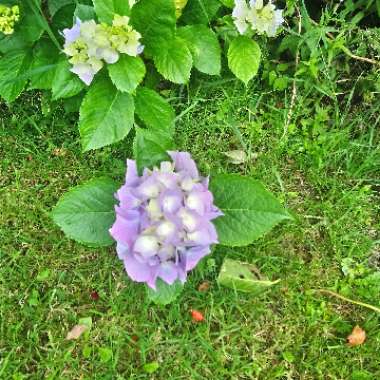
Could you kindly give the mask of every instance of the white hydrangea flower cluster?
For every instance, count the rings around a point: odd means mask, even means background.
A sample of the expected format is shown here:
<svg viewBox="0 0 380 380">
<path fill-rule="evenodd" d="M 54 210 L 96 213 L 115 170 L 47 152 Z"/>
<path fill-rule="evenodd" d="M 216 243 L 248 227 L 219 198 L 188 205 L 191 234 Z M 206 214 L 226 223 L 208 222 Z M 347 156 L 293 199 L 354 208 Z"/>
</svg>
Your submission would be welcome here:
<svg viewBox="0 0 380 380">
<path fill-rule="evenodd" d="M 284 21 L 282 14 L 283 10 L 281 9 L 277 9 L 271 0 L 265 5 L 264 4 L 263 0 L 250 0 L 249 5 L 247 4 L 246 0 L 235 0 L 235 6 L 233 10 L 232 17 L 234 18 L 234 22 L 240 34 L 244 34 L 249 28 L 256 31 L 260 34 L 265 34 L 270 37 L 274 37 L 276 34 L 278 29 Z"/>
<path fill-rule="evenodd" d="M 102 69 L 104 63 L 112 64 L 118 61 L 120 54 L 126 54 L 132 56 L 136 56 L 142 53 L 144 47 L 140 42 L 141 34 L 136 31 L 130 26 L 128 16 L 115 15 L 111 26 L 103 23 L 98 24 L 93 20 L 81 22 L 78 18 L 75 25 L 70 29 L 63 30 L 63 34 L 65 38 L 64 53 L 70 57 L 69 61 L 73 66 L 70 70 L 78 76 L 87 86 L 91 83 L 96 73 Z"/>
</svg>

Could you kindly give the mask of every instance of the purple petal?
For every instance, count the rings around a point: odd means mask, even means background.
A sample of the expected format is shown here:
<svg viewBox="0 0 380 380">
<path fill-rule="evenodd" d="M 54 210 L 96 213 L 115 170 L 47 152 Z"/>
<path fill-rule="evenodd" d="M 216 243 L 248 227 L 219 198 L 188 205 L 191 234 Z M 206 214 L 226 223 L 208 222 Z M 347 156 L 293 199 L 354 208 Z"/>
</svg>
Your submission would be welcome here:
<svg viewBox="0 0 380 380">
<path fill-rule="evenodd" d="M 132 280 L 138 282 L 145 282 L 149 281 L 152 277 L 152 269 L 148 264 L 137 261 L 132 254 L 128 255 L 124 258 L 124 265 L 127 272 L 127 273 Z"/>
<path fill-rule="evenodd" d="M 199 174 L 195 163 L 191 156 L 188 152 L 179 152 L 169 151 L 168 153 L 169 155 L 172 159 L 175 165 L 175 168 L 177 172 L 183 171 L 190 175 L 193 179 L 197 179 L 199 178 Z"/>
<path fill-rule="evenodd" d="M 116 241 L 128 246 L 130 250 L 137 236 L 140 220 L 140 216 L 139 212 L 131 210 L 127 212 L 123 209 L 124 216 L 120 215 L 119 210 L 120 210 L 117 206 L 115 207 L 117 214 L 115 222 L 109 231 L 111 235 Z"/>
<path fill-rule="evenodd" d="M 126 180 L 126 185 L 130 186 L 134 186 L 139 182 L 139 178 L 137 168 L 136 161 L 127 159 L 127 163 Z"/>
<path fill-rule="evenodd" d="M 185 257 L 185 270 L 188 271 L 193 269 L 203 257 L 209 254 L 211 250 L 209 246 L 200 246 L 191 248 L 186 252 Z"/>
<path fill-rule="evenodd" d="M 175 264 L 171 262 L 165 262 L 167 263 L 163 263 L 159 266 L 158 273 L 158 277 L 159 277 L 169 285 L 173 284 L 178 277 L 178 271 L 177 266 L 173 265 Z"/>
</svg>

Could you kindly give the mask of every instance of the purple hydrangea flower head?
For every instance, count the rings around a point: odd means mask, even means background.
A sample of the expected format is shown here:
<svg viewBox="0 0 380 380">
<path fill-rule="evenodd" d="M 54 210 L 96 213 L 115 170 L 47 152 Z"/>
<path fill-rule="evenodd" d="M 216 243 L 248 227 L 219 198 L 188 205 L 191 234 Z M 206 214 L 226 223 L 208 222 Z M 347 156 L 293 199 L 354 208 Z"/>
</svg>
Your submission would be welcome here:
<svg viewBox="0 0 380 380">
<path fill-rule="evenodd" d="M 158 277 L 168 284 L 173 284 L 177 279 L 185 283 L 188 271 L 192 270 L 203 257 L 210 253 L 210 245 L 218 243 L 217 233 L 211 221 L 222 214 L 218 208 L 213 204 L 213 196 L 208 187 L 208 179 L 200 176 L 195 163 L 188 152 L 168 152 L 173 162 L 166 161 L 161 163 L 160 168 L 144 169 L 143 175 L 139 176 L 135 161 L 128 159 L 125 184 L 118 190 L 116 197 L 119 203 L 116 207 L 116 220 L 110 231 L 111 236 L 116 240 L 118 257 L 123 261 L 128 275 L 134 281 L 147 283 L 151 288 L 156 289 L 156 281 Z"/>
</svg>

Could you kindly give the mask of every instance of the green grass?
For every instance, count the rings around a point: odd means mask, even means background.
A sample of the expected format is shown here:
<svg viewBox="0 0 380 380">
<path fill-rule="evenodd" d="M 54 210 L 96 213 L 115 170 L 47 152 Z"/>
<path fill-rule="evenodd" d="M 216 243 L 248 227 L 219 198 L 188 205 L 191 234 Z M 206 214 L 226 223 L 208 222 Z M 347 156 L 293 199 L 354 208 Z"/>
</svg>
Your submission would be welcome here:
<svg viewBox="0 0 380 380">
<path fill-rule="evenodd" d="M 223 172 L 239 172 L 261 180 L 293 213 L 295 220 L 281 225 L 248 248 L 233 249 L 220 246 L 193 271 L 182 295 L 173 305 L 158 307 L 147 303 L 142 286 L 129 281 L 113 249 L 86 248 L 66 238 L 49 217 L 50 210 L 66 190 L 95 176 L 108 175 L 122 181 L 127 157 L 131 157 L 131 138 L 112 147 L 87 154 L 81 154 L 75 114 L 65 114 L 60 107 L 51 109 L 36 95 L 26 95 L 9 108 L 1 105 L 0 148 L 0 194 L 1 204 L 0 227 L 0 297 L 0 379 L 283 379 L 378 379 L 380 375 L 380 315 L 366 309 L 314 292 L 317 288 L 332 289 L 352 298 L 380 306 L 380 294 L 361 289 L 358 281 L 372 272 L 367 261 L 379 248 L 380 135 L 378 111 L 380 103 L 352 104 L 348 93 L 341 102 L 328 101 L 321 95 L 298 94 L 289 130 L 284 132 L 290 94 L 266 92 L 252 86 L 247 90 L 236 81 L 207 83 L 195 80 L 189 91 L 168 93 L 177 109 L 177 140 L 179 149 L 191 151 L 204 174 Z M 271 279 L 281 278 L 281 283 L 258 297 L 218 287 L 215 279 L 225 256 L 255 263 Z M 73 342 L 64 340 L 67 333 L 82 317 L 92 317 L 93 325 L 90 333 Z M 357 323 L 367 331 L 367 341 L 361 347 L 347 348 L 346 338 Z M 244 149 L 252 156 L 247 163 L 238 166 L 228 163 L 224 153 L 236 149 Z M 355 268 L 350 276 L 343 276 L 341 262 L 351 258 Z M 190 309 L 202 310 L 206 319 L 204 323 L 192 323 Z M 157 361 L 160 367 L 150 375 L 144 369 L 144 364 Z M 198 285 L 206 280 L 212 285 L 207 292 L 198 292 Z M 110 349 L 113 355 L 107 362 L 99 354 L 103 348 Z M 93 301 L 90 296 L 95 289 L 100 295 L 99 301 Z"/>
</svg>

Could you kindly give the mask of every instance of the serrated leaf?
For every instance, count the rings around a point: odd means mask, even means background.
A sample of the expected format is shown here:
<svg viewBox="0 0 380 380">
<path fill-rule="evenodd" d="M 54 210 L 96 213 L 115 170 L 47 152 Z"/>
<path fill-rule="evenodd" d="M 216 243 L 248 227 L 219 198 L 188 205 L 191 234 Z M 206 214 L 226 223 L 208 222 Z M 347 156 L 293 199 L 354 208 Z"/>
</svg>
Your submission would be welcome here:
<svg viewBox="0 0 380 380">
<path fill-rule="evenodd" d="M 53 17 L 57 11 L 58 11 L 63 7 L 69 4 L 74 4 L 75 2 L 75 0 L 49 0 L 48 2 L 48 6 L 49 12 L 51 17 Z"/>
<path fill-rule="evenodd" d="M 175 112 L 171 105 L 155 91 L 145 87 L 140 87 L 136 92 L 135 101 L 136 113 L 138 116 L 147 126 L 157 130 L 161 130 L 172 131 L 174 126 Z"/>
<path fill-rule="evenodd" d="M 108 69 L 110 77 L 117 89 L 121 91 L 130 93 L 134 91 L 142 81 L 146 73 L 145 65 L 141 57 L 134 57 L 123 54 L 116 63 L 108 65 Z"/>
<path fill-rule="evenodd" d="M 149 130 L 140 128 L 136 128 L 136 134 L 133 146 L 134 154 L 139 172 L 144 168 L 151 168 L 156 165 L 158 165 L 161 161 L 170 160 L 167 151 L 174 149 L 174 143 L 171 135 L 167 131 L 153 130 Z"/>
<path fill-rule="evenodd" d="M 257 73 L 259 68 L 261 57 L 261 51 L 259 46 L 256 42 L 249 38 L 245 36 L 237 36 L 231 43 L 229 47 L 228 54 L 228 63 L 229 67 L 238 79 L 242 80 L 246 85 Z"/>
<path fill-rule="evenodd" d="M 147 295 L 149 300 L 156 304 L 162 305 L 166 305 L 172 303 L 179 296 L 183 289 L 183 285 L 181 282 L 177 281 L 171 285 L 169 285 L 160 279 L 158 279 L 156 283 L 156 291 L 147 286 Z"/>
<path fill-rule="evenodd" d="M 221 285 L 244 292 L 257 294 L 266 290 L 270 287 L 278 283 L 281 280 L 270 281 L 262 276 L 256 266 L 227 258 L 224 261 L 218 277 L 218 283 Z"/>
<path fill-rule="evenodd" d="M 186 41 L 187 45 L 191 52 L 193 58 L 194 66 L 201 72 L 211 75 L 219 75 L 221 68 L 221 49 L 217 37 L 213 31 L 204 25 L 192 25 L 178 28 L 177 35 Z"/>
<path fill-rule="evenodd" d="M 129 0 L 93 0 L 95 11 L 98 17 L 99 21 L 106 23 L 111 25 L 115 13 L 122 16 L 129 16 Z"/>
<path fill-rule="evenodd" d="M 181 21 L 182 21 L 186 24 L 207 24 L 211 22 L 214 18 L 219 9 L 222 5 L 219 0 L 189 0 L 185 8 L 181 17 Z"/>
<path fill-rule="evenodd" d="M 107 246 L 113 244 L 113 240 L 109 233 L 109 229 L 112 225 L 115 219 L 115 215 L 114 206 L 116 202 L 114 194 L 118 187 L 116 183 L 111 179 L 95 179 L 72 189 L 62 196 L 53 210 L 51 214 L 54 221 L 63 231 L 68 237 L 88 246 Z"/>
<path fill-rule="evenodd" d="M 25 76 L 21 76 L 28 70 L 30 63 L 30 52 L 27 50 L 23 50 L 19 51 L 12 51 L 4 56 L 0 58 L 0 96 L 8 102 L 14 101 L 21 93 L 25 86 L 27 79 Z"/>
<path fill-rule="evenodd" d="M 275 225 L 284 220 L 292 218 L 273 195 L 265 189 L 261 183 L 248 177 L 244 177 L 236 174 L 223 174 L 215 177 L 211 180 L 210 185 L 211 190 L 214 196 L 214 202 L 219 209 L 224 213 L 224 216 L 218 217 L 214 222 L 217 230 L 220 243 L 227 246 L 244 246 L 250 244 L 255 240 L 271 230 Z"/>
<path fill-rule="evenodd" d="M 33 54 L 32 61 L 30 69 L 31 73 L 29 77 L 30 78 L 30 82 L 29 89 L 51 89 L 53 84 L 55 73 L 57 67 L 57 63 L 59 55 L 59 52 L 53 43 L 48 39 L 42 39 L 38 41 L 33 50 Z"/>
<path fill-rule="evenodd" d="M 83 151 L 100 148 L 111 144 L 121 140 L 128 135 L 133 126 L 134 120 L 134 102 L 133 98 L 130 94 L 118 91 L 109 78 L 104 77 L 100 77 L 91 84 L 90 88 L 83 101 L 80 110 L 79 127 Z"/>
<path fill-rule="evenodd" d="M 77 4 L 74 13 L 74 19 L 75 21 L 78 17 L 81 21 L 87 21 L 95 19 L 96 16 L 94 7 L 92 6 L 87 5 L 83 4 Z"/>
<path fill-rule="evenodd" d="M 157 53 L 165 46 L 167 42 L 173 40 L 175 35 L 176 21 L 174 1 L 162 0 L 140 0 L 132 8 L 131 22 L 135 29 L 142 34 L 142 42 L 145 47 L 144 52 L 150 55 Z"/>
<path fill-rule="evenodd" d="M 52 85 L 52 90 L 53 100 L 64 98 L 68 98 L 77 95 L 85 86 L 83 82 L 79 79 L 77 75 L 73 74 L 70 70 L 71 66 L 67 59 L 63 58 L 58 62 L 55 73 Z"/>
<path fill-rule="evenodd" d="M 187 46 L 185 41 L 177 37 L 172 40 L 167 42 L 154 57 L 154 62 L 158 72 L 166 79 L 179 84 L 187 83 L 190 78 L 191 70 L 193 62 L 191 53 Z"/>
</svg>

